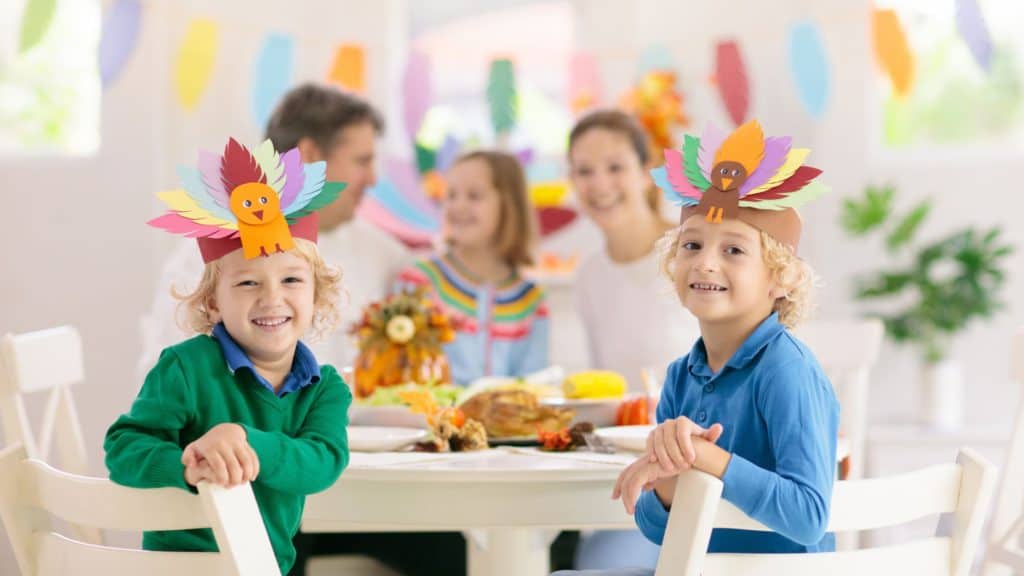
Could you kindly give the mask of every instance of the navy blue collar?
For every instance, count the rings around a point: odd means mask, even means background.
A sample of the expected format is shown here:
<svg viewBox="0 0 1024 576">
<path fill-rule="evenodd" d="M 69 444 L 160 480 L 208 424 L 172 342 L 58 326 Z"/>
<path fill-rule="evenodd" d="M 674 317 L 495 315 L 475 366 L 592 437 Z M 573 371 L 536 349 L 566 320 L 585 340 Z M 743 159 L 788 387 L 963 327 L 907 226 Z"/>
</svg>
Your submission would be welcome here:
<svg viewBox="0 0 1024 576">
<path fill-rule="evenodd" d="M 316 383 L 320 381 L 320 367 L 315 357 L 309 348 L 302 342 L 298 341 L 296 346 L 294 358 L 291 369 L 282 386 L 276 393 L 278 397 Z M 219 344 L 229 369 L 234 374 L 237 370 L 245 368 L 266 388 L 273 391 L 271 384 L 257 372 L 250 358 L 227 331 L 223 323 L 219 323 L 213 328 L 212 336 Z"/>
<path fill-rule="evenodd" d="M 778 312 L 772 312 L 750 335 L 741 345 L 723 367 L 722 372 L 727 368 L 739 370 L 749 364 L 766 345 L 786 329 L 778 322 Z M 688 369 L 692 375 L 710 377 L 716 375 L 707 362 L 707 355 L 702 336 L 694 345 L 689 355 L 688 364 Z"/>
</svg>

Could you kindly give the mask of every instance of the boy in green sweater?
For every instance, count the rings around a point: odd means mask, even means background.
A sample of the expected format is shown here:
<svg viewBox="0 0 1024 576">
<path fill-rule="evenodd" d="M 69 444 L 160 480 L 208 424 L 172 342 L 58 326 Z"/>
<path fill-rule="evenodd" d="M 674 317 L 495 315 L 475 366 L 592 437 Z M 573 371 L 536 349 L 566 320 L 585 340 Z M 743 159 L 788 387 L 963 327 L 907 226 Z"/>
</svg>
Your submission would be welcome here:
<svg viewBox="0 0 1024 576">
<path fill-rule="evenodd" d="M 268 140 L 251 152 L 232 138 L 221 155 L 200 153 L 199 169 L 181 169 L 184 189 L 159 194 L 171 209 L 149 224 L 176 233 L 197 238 L 206 268 L 197 290 L 184 298 L 192 327 L 199 335 L 164 350 L 129 411 L 109 427 L 104 446 L 111 480 L 127 486 L 144 488 L 173 486 L 192 491 L 202 481 L 228 486 L 250 482 L 282 573 L 286 574 L 296 558 L 292 540 L 299 527 L 306 495 L 324 490 L 334 483 L 349 461 L 346 429 L 351 393 L 332 366 L 321 366 L 300 338 L 311 331 L 318 335 L 331 331 L 336 323 L 340 273 L 325 264 L 316 248 L 317 210 L 337 198 L 344 185 L 325 181 L 325 162 L 302 165 L 296 148 L 280 156 Z M 217 550 L 211 530 L 147 532 L 142 540 L 145 550 Z"/>
</svg>

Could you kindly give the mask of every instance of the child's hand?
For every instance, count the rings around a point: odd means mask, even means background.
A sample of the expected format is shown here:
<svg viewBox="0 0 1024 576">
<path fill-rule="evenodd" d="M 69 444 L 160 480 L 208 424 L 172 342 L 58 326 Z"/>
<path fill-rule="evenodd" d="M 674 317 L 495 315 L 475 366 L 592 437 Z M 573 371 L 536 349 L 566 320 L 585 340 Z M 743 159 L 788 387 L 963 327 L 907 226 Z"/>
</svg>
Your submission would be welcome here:
<svg viewBox="0 0 1024 576">
<path fill-rule="evenodd" d="M 636 505 L 642 491 L 652 489 L 658 480 L 669 478 L 676 475 L 676 473 L 667 472 L 656 462 L 651 462 L 646 455 L 640 457 L 620 473 L 612 493 L 612 499 L 621 498 L 626 511 L 630 515 L 634 514 Z"/>
<path fill-rule="evenodd" d="M 196 465 L 190 466 L 186 466 L 184 474 L 186 483 L 191 486 L 196 487 L 200 481 L 204 481 L 215 482 L 215 477 L 207 462 L 203 460 Z"/>
<path fill-rule="evenodd" d="M 696 452 L 693 445 L 693 436 L 699 436 L 714 444 L 721 435 L 723 430 L 721 424 L 713 424 L 710 428 L 706 429 L 696 424 L 686 417 L 680 417 L 665 422 L 655 428 L 648 436 L 646 450 L 648 454 L 648 460 L 653 463 L 657 462 L 666 473 L 677 474 L 690 468 L 696 460 Z"/>
<path fill-rule="evenodd" d="M 239 425 L 232 423 L 224 423 L 214 427 L 201 437 L 188 445 L 184 449 L 181 462 L 188 468 L 199 467 L 204 464 L 209 467 L 212 476 L 211 481 L 222 486 L 231 486 L 255 480 L 259 472 L 259 460 L 247 441 L 245 430 Z"/>
</svg>

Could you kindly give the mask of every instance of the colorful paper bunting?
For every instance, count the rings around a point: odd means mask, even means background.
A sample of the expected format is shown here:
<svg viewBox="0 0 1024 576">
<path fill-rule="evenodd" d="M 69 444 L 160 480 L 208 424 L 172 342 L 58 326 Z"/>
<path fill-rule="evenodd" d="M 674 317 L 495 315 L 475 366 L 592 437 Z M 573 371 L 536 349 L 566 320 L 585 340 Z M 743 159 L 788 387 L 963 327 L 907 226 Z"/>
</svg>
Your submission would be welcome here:
<svg viewBox="0 0 1024 576">
<path fill-rule="evenodd" d="M 403 80 L 404 108 L 404 117 L 405 127 L 410 140 L 415 140 L 416 135 L 430 106 L 433 94 L 429 60 L 426 55 L 420 52 L 415 51 L 410 53 L 407 63 Z"/>
<path fill-rule="evenodd" d="M 672 71 L 675 67 L 674 59 L 669 51 L 664 45 L 658 44 L 647 47 L 642 53 L 639 64 L 639 73 L 642 75 L 652 72 L 659 71 Z"/>
<path fill-rule="evenodd" d="M 873 30 L 875 55 L 879 65 L 888 77 L 892 85 L 894 93 L 901 98 L 906 98 L 913 86 L 914 59 L 903 28 L 895 11 L 890 9 L 875 9 L 873 13 Z"/>
<path fill-rule="evenodd" d="M 491 62 L 487 90 L 487 95 L 490 108 L 490 117 L 495 134 L 508 134 L 515 125 L 517 116 L 516 77 L 513 62 L 507 59 L 498 59 Z"/>
<path fill-rule="evenodd" d="M 738 45 L 734 40 L 718 42 L 716 49 L 715 80 L 720 96 L 730 117 L 735 125 L 740 126 L 746 119 L 748 114 L 749 100 L 749 83 L 746 68 Z"/>
<path fill-rule="evenodd" d="M 342 44 L 337 49 L 327 78 L 328 82 L 336 84 L 348 91 L 362 94 L 366 91 L 365 78 L 365 54 L 362 46 L 351 44 Z"/>
<path fill-rule="evenodd" d="M 574 53 L 570 60 L 568 96 L 570 108 L 574 114 L 578 114 L 585 110 L 598 106 L 601 101 L 601 84 L 597 65 L 591 53 Z"/>
<path fill-rule="evenodd" d="M 174 83 L 178 102 L 187 111 L 194 109 L 205 90 L 211 78 L 218 45 L 218 29 L 215 21 L 204 19 L 194 19 L 190 23 L 176 57 Z"/>
<path fill-rule="evenodd" d="M 800 100 L 809 113 L 816 119 L 820 119 L 824 113 L 829 96 L 830 84 L 830 70 L 822 39 L 815 25 L 809 21 L 795 24 L 790 28 L 788 48 L 791 71 L 795 82 Z"/>
<path fill-rule="evenodd" d="M 252 109 L 256 125 L 262 129 L 265 125 L 278 101 L 292 84 L 294 69 L 294 49 L 292 37 L 280 34 L 269 34 L 265 40 L 254 65 L 252 93 Z"/>
<path fill-rule="evenodd" d="M 104 17 L 98 54 L 101 82 L 104 87 L 109 87 L 119 75 L 136 47 L 141 19 L 141 6 L 139 0 L 117 0 L 111 6 Z"/>
<path fill-rule="evenodd" d="M 19 52 L 24 53 L 31 49 L 39 43 L 45 35 L 51 24 L 56 11 L 56 0 L 27 0 L 22 17 L 22 22 L 19 40 Z"/>
<path fill-rule="evenodd" d="M 991 72 L 993 46 L 989 29 L 977 0 L 957 0 L 956 17 L 957 29 L 978 65 L 986 72 Z"/>
</svg>

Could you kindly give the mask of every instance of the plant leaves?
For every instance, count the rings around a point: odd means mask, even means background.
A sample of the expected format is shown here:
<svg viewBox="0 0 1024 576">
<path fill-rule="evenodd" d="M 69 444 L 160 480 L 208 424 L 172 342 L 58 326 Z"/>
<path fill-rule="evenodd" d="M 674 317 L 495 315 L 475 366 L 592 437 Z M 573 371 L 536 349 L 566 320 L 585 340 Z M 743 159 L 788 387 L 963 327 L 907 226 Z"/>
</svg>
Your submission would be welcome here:
<svg viewBox="0 0 1024 576">
<path fill-rule="evenodd" d="M 920 204 L 898 224 L 889 234 L 886 239 L 886 243 L 890 252 L 894 252 L 909 243 L 920 225 L 930 212 L 931 204 L 929 201 L 925 201 Z"/>
<path fill-rule="evenodd" d="M 861 236 L 882 225 L 888 218 L 891 213 L 894 190 L 890 185 L 881 188 L 869 187 L 865 190 L 864 196 L 862 200 L 848 199 L 844 201 L 841 218 L 842 227 L 849 233 L 855 236 Z"/>
</svg>

